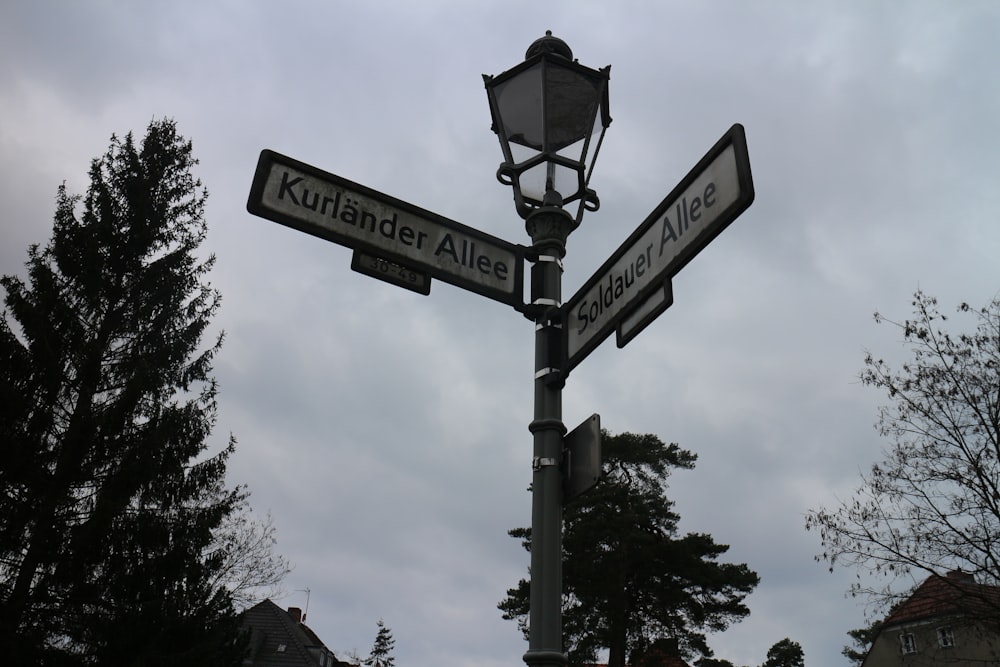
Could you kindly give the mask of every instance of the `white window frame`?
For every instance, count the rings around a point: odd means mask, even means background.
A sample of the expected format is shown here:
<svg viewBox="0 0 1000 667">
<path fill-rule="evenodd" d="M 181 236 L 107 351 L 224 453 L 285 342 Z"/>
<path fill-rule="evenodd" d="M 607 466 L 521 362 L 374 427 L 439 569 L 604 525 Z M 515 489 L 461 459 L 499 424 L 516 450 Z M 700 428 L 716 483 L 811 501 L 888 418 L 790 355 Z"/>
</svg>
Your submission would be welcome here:
<svg viewBox="0 0 1000 667">
<path fill-rule="evenodd" d="M 908 633 L 901 633 L 899 637 L 900 641 L 901 651 L 902 655 L 916 654 L 917 652 L 914 634 L 906 632 Z"/>
<path fill-rule="evenodd" d="M 942 626 L 937 629 L 937 633 L 938 643 L 941 648 L 950 648 L 955 646 L 955 641 L 953 631 L 951 626 Z"/>
</svg>

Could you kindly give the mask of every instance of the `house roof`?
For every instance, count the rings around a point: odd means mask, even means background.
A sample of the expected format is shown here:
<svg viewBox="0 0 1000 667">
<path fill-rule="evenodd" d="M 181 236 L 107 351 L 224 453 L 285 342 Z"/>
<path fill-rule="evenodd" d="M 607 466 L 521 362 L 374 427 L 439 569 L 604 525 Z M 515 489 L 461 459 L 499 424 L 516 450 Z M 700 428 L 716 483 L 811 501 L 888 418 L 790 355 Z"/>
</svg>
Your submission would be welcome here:
<svg viewBox="0 0 1000 667">
<path fill-rule="evenodd" d="M 889 625 L 916 621 L 930 618 L 960 614 L 969 615 L 978 615 L 992 612 L 994 615 L 1000 607 L 1000 587 L 976 583 L 972 575 L 958 571 L 953 571 L 943 575 L 933 574 L 918 586 L 911 595 L 890 613 L 885 620 L 885 625 Z"/>
<path fill-rule="evenodd" d="M 243 612 L 242 619 L 242 626 L 251 631 L 249 656 L 243 663 L 249 667 L 317 667 L 321 664 L 317 656 L 329 651 L 313 631 L 290 614 L 269 600 L 265 600 Z"/>
</svg>

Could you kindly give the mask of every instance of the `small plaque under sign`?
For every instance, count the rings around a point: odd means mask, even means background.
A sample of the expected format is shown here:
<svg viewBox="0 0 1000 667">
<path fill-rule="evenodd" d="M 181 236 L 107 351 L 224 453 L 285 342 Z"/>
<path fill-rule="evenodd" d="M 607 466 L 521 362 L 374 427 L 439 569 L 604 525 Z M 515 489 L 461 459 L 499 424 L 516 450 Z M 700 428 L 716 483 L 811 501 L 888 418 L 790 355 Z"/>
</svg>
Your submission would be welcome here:
<svg viewBox="0 0 1000 667">
<path fill-rule="evenodd" d="M 617 328 L 617 347 L 622 348 L 642 331 L 648 325 L 673 304 L 672 284 L 669 279 L 664 283 L 662 291 L 655 291 L 642 303 L 624 317 L 619 320 Z"/>
<path fill-rule="evenodd" d="M 358 250 L 353 252 L 351 269 L 358 272 L 424 295 L 429 295 L 431 287 L 431 278 L 426 274 L 402 265 Z"/>
</svg>

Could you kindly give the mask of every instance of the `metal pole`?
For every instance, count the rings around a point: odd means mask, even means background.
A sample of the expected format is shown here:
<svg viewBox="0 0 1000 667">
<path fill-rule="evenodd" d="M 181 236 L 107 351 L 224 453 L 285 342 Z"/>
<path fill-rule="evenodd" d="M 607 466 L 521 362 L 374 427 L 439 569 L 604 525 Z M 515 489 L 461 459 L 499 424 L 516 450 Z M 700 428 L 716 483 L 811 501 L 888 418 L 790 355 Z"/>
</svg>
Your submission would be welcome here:
<svg viewBox="0 0 1000 667">
<path fill-rule="evenodd" d="M 561 392 L 564 381 L 561 371 L 561 323 L 558 312 L 561 302 L 562 259 L 565 254 L 566 238 L 575 225 L 572 216 L 560 207 L 546 206 L 532 212 L 526 220 L 526 229 L 533 243 L 529 257 L 531 263 L 531 302 L 535 328 L 534 417 L 529 427 L 533 438 L 532 517 L 530 580 L 529 647 L 522 660 L 531 667 L 561 667 L 568 662 L 562 648 L 561 590 L 562 583 L 562 481 L 560 468 L 565 427 L 562 420 Z"/>
</svg>

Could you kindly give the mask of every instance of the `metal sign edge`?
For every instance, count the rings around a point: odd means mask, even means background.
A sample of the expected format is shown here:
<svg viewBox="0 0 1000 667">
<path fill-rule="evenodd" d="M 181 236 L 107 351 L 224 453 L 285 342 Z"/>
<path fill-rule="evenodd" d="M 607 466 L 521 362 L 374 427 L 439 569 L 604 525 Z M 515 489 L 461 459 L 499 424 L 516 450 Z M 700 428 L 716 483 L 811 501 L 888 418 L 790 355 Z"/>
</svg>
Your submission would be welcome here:
<svg viewBox="0 0 1000 667">
<path fill-rule="evenodd" d="M 648 326 L 673 305 L 672 281 L 668 279 L 662 284 L 663 296 L 663 301 L 657 305 L 628 330 L 624 330 L 622 324 L 630 315 L 645 304 L 646 300 L 640 302 L 626 312 L 616 323 L 616 345 L 619 349 L 623 348 Z M 659 290 L 653 290 L 647 299 L 653 298 Z"/>
<path fill-rule="evenodd" d="M 564 503 L 587 492 L 596 485 L 600 478 L 602 463 L 602 439 L 600 415 L 595 412 L 563 437 L 564 466 L 562 483 Z M 596 474 L 591 480 L 589 484 L 579 485 L 573 475 L 574 471 L 579 472 L 573 453 L 578 451 L 579 446 L 586 441 L 594 442 L 596 449 Z M 577 490 L 582 486 L 582 490 Z"/>
<path fill-rule="evenodd" d="M 565 376 L 615 331 L 619 320 L 639 304 L 645 301 L 653 291 L 662 287 L 662 281 L 653 281 L 631 299 L 631 307 L 624 308 L 621 314 L 604 325 L 571 357 L 568 352 L 568 314 L 573 303 L 584 296 L 601 280 L 608 269 L 631 249 L 632 245 L 656 223 L 669 207 L 729 145 L 733 146 L 740 193 L 740 197 L 718 216 L 702 243 L 686 247 L 669 275 L 661 276 L 666 281 L 676 274 L 753 203 L 755 197 L 744 126 L 735 122 L 626 239 L 573 295 L 562 307 L 563 319 L 563 372 Z"/>
<path fill-rule="evenodd" d="M 260 153 L 247 202 L 247 211 L 251 214 L 345 247 L 362 250 L 411 268 L 419 262 L 419 271 L 440 280 L 509 305 L 519 312 L 524 310 L 524 260 L 527 249 L 522 245 L 512 243 L 415 205 L 269 149 L 263 149 Z M 393 252 L 381 246 L 363 241 L 303 222 L 294 217 L 262 205 L 263 194 L 271 168 L 274 163 L 285 165 L 369 198 L 376 199 L 426 221 L 490 244 L 514 256 L 513 285 L 510 292 L 489 287 Z"/>
</svg>

